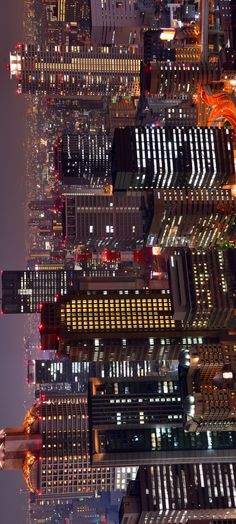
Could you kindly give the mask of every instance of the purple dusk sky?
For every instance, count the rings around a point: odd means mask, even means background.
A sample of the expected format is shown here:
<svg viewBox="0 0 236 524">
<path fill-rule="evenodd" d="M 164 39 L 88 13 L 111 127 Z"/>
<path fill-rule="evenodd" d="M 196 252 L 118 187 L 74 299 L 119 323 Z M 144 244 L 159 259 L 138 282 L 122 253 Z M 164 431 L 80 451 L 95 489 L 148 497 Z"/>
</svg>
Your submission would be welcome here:
<svg viewBox="0 0 236 524">
<path fill-rule="evenodd" d="M 1 240 L 0 259 L 0 269 L 16 269 L 25 267 L 23 214 L 24 188 L 24 166 L 23 149 L 25 110 L 25 102 L 23 97 L 16 95 L 16 84 L 14 80 L 10 81 L 6 65 L 9 61 L 9 50 L 14 48 L 16 43 L 22 40 L 23 0 L 6 0 L 1 3 L 0 32 L 1 37 L 0 54 L 0 74 L 1 134 L 0 138 L 1 156 L 0 215 L 0 236 Z M 19 425 L 22 421 L 24 414 L 24 382 L 25 378 L 24 367 L 23 340 L 23 316 L 17 315 L 5 315 L 0 318 L 1 349 L 0 414 L 0 427 L 9 427 Z M 21 487 L 25 490 L 21 472 L 0 472 L 0 495 L 1 521 L 5 524 L 22 524 L 26 522 L 25 503 L 25 496 L 18 493 Z"/>
</svg>

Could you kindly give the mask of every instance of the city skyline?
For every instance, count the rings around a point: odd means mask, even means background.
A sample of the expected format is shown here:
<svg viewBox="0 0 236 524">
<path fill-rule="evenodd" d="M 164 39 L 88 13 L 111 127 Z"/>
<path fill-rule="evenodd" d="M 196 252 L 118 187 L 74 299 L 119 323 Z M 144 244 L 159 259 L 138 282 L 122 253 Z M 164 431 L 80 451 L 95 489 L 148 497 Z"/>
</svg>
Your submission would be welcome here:
<svg viewBox="0 0 236 524">
<path fill-rule="evenodd" d="M 53 523 L 86 524 L 118 524 L 119 489 L 134 496 L 141 475 L 140 491 L 154 487 L 146 502 L 160 512 L 166 503 L 155 504 L 158 497 L 177 499 L 171 484 L 175 478 L 183 497 L 180 510 L 191 507 L 186 489 L 188 480 L 201 479 L 192 495 L 199 498 L 205 481 L 210 494 L 200 509 L 215 508 L 217 492 L 224 498 L 225 507 L 236 508 L 236 486 L 229 482 L 229 472 L 235 471 L 236 387 L 236 219 L 235 212 L 236 56 L 234 0 L 218 1 L 213 13 L 211 3 L 187 0 L 170 4 L 153 0 L 124 0 L 107 4 L 106 0 L 25 0 L 10 0 L 3 13 L 2 80 L 2 179 L 0 228 L 2 243 L 0 262 L 2 287 L 1 315 L 2 355 L 0 459 L 0 490 L 5 524 L 37 524 L 51 518 Z M 135 505 L 135 524 L 143 507 Z M 27 486 L 17 472 L 20 468 Z M 154 469 L 142 469 L 154 464 Z"/>
</svg>

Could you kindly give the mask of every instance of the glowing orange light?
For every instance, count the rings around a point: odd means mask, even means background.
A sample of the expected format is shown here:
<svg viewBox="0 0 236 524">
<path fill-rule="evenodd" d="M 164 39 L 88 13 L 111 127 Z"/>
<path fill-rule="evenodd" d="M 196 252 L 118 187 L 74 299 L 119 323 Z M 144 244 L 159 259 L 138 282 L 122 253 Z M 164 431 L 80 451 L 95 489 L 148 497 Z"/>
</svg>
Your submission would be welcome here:
<svg viewBox="0 0 236 524">
<path fill-rule="evenodd" d="M 166 28 L 165 30 L 164 28 L 160 36 L 160 39 L 164 41 L 170 41 L 174 39 L 175 34 L 175 30 L 171 28 Z"/>
</svg>

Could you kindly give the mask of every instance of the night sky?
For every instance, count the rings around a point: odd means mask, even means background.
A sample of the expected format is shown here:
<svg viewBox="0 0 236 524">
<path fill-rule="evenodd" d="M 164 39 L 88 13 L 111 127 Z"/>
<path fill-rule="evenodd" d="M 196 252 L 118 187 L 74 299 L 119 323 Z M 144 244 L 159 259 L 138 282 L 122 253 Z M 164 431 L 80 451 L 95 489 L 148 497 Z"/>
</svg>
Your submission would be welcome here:
<svg viewBox="0 0 236 524">
<path fill-rule="evenodd" d="M 6 69 L 6 65 L 9 61 L 9 50 L 14 48 L 16 43 L 22 40 L 23 0 L 6 0 L 1 3 L 0 32 L 0 77 L 1 133 L 0 137 L 1 153 L 0 230 L 1 245 L 0 256 L 0 269 L 20 269 L 25 268 L 23 203 L 24 199 L 24 164 L 23 149 L 25 113 L 25 97 L 16 95 L 16 82 L 9 79 L 9 73 Z M 0 319 L 1 351 L 0 412 L 0 427 L 9 427 L 21 424 L 24 414 L 24 382 L 25 378 L 23 344 L 23 326 L 24 318 L 19 315 L 3 315 Z M 25 524 L 25 496 L 19 493 L 20 487 L 25 490 L 22 473 L 0 471 L 0 497 L 1 521 L 5 524 Z"/>
</svg>

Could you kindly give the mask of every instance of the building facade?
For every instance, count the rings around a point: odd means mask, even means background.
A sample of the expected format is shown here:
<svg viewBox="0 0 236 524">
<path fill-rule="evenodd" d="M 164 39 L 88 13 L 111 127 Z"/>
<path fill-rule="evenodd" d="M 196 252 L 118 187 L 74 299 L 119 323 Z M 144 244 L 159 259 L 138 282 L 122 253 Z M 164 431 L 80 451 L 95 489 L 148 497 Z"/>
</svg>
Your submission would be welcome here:
<svg viewBox="0 0 236 524">
<path fill-rule="evenodd" d="M 231 232 L 234 233 L 234 220 L 236 207 L 236 203 L 230 189 L 189 189 L 159 189 L 149 193 L 145 192 L 143 200 L 145 204 L 146 224 L 146 238 L 147 246 L 151 246 L 155 244 L 159 246 L 168 247 L 174 246 L 179 247 L 204 248 L 213 247 L 218 244 L 220 245 L 231 238 Z"/>
<path fill-rule="evenodd" d="M 97 96 L 101 98 L 112 96 L 134 95 L 139 96 L 140 89 L 139 85 L 140 63 L 141 57 L 140 52 L 136 47 L 108 46 L 77 46 L 49 45 L 43 46 L 36 44 L 19 44 L 10 56 L 10 69 L 11 77 L 16 75 L 17 83 L 17 92 L 22 93 L 36 95 L 66 96 L 75 95 L 80 98 Z"/>
<path fill-rule="evenodd" d="M 174 464 L 168 465 L 159 465 L 140 467 L 137 476 L 136 481 L 130 484 L 122 501 L 120 509 L 120 524 L 139 524 L 143 522 L 156 524 L 161 523 L 177 524 L 191 522 L 202 522 L 206 523 L 236 521 L 236 502 L 235 498 L 236 488 L 236 477 L 235 464 L 230 462 L 223 464 L 213 462 L 208 464 L 203 463 L 178 465 Z"/>
<path fill-rule="evenodd" d="M 56 168 L 63 184 L 74 185 L 102 186 L 110 182 L 111 170 L 111 160 L 110 156 L 111 144 L 111 137 L 104 131 L 97 134 L 90 133 L 86 134 L 64 134 L 55 145 L 56 164 Z"/>
<path fill-rule="evenodd" d="M 185 60 L 182 62 L 169 62 L 164 64 L 161 62 L 151 62 L 144 67 L 143 74 L 144 89 L 149 96 L 158 96 L 167 99 L 187 99 L 197 92 L 199 85 L 207 85 L 220 80 L 220 71 L 216 64 L 191 62 L 186 62 Z"/>
<path fill-rule="evenodd" d="M 136 190 L 159 188 L 213 188 L 225 184 L 234 172 L 232 137 L 229 129 L 184 127 L 179 128 L 139 127 L 126 127 L 128 128 L 115 130 L 112 149 L 112 169 L 113 187 L 115 191 Z"/>
<path fill-rule="evenodd" d="M 234 328 L 236 324 L 235 300 L 236 292 L 235 262 L 236 252 L 234 249 L 211 249 L 205 250 L 195 249 L 193 250 L 182 250 L 177 254 L 170 257 L 169 262 L 169 279 L 173 308 L 173 318 L 185 321 L 186 326 L 191 326 L 197 329 L 211 328 L 212 329 Z"/>
<path fill-rule="evenodd" d="M 84 194 L 78 190 L 65 197 L 65 222 L 64 226 L 67 242 L 71 244 L 84 246 L 91 251 L 99 251 L 108 248 L 118 250 L 131 250 L 143 246 L 143 226 L 141 206 L 141 199 L 139 195 L 112 195 L 103 191 L 99 194 L 93 194 L 93 191 L 85 191 Z"/>
</svg>

